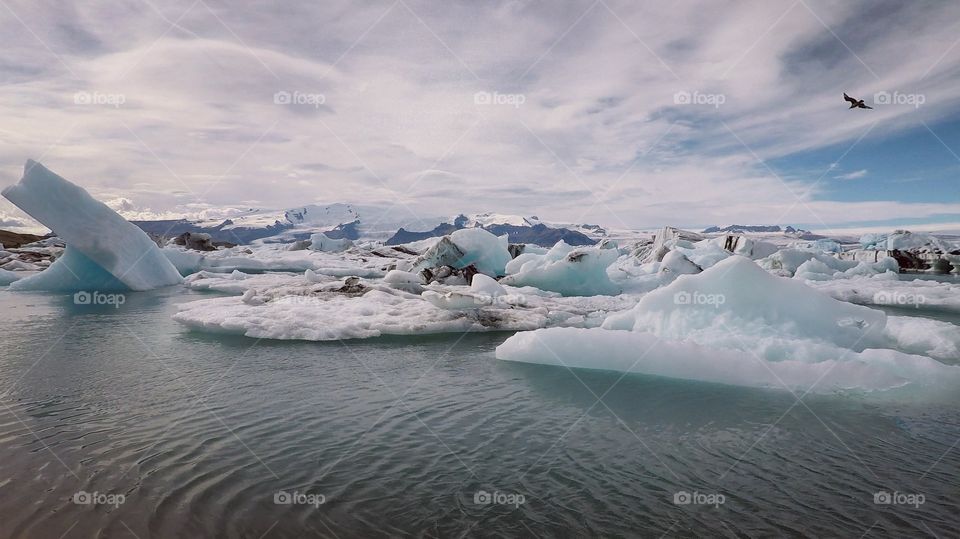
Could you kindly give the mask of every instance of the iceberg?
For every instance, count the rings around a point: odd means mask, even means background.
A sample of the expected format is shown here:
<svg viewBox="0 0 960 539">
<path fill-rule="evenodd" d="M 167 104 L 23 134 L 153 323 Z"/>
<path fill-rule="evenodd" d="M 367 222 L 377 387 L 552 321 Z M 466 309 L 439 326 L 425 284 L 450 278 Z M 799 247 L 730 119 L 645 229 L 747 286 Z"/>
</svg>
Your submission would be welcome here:
<svg viewBox="0 0 960 539">
<path fill-rule="evenodd" d="M 892 233 L 886 234 L 865 234 L 860 239 L 861 248 L 869 250 L 899 250 L 903 251 L 910 250 L 924 250 L 944 253 L 960 249 L 960 244 L 942 239 L 928 233 L 920 232 L 916 233 L 904 230 L 897 230 Z"/>
<path fill-rule="evenodd" d="M 3 190 L 2 195 L 58 235 L 68 245 L 63 255 L 43 272 L 14 282 L 10 288 L 17 290 L 60 290 L 69 291 L 85 289 L 110 290 L 144 290 L 181 283 L 181 277 L 174 265 L 165 257 L 157 245 L 140 229 L 94 198 L 85 190 L 50 171 L 40 164 L 31 160 L 26 163 L 23 177 L 18 183 Z"/>
<path fill-rule="evenodd" d="M 873 342 L 885 324 L 885 314 L 881 311 L 838 301 L 826 295 L 817 293 L 800 281 L 785 279 L 769 274 L 748 258 L 734 255 L 700 274 L 680 276 L 672 284 L 649 293 L 630 311 L 611 315 L 603 324 L 603 328 L 650 332 L 666 338 L 693 338 L 702 342 L 726 342 L 731 328 L 758 337 L 792 337 L 822 340 L 847 347 Z"/>
<path fill-rule="evenodd" d="M 459 229 L 436 242 L 412 263 L 410 270 L 414 272 L 446 266 L 459 270 L 472 265 L 478 272 L 493 277 L 504 276 L 506 264 L 512 260 L 506 235 L 498 236 L 480 228 Z M 399 267 L 396 269 L 408 269 Z"/>
<path fill-rule="evenodd" d="M 917 353 L 939 356 L 952 350 L 933 334 L 947 331 L 944 327 L 921 323 L 907 326 L 900 320 L 887 331 L 887 316 L 881 311 L 843 302 L 815 291 L 801 281 L 771 275 L 746 257 L 734 255 L 697 275 L 681 275 L 673 283 L 645 295 L 632 309 L 608 316 L 600 328 L 551 328 L 513 335 L 497 348 L 496 356 L 503 360 L 647 374 L 718 383 L 805 391 L 886 390 L 911 385 L 960 384 L 960 368 Z M 911 336 L 911 329 L 921 328 L 929 337 Z"/>
<path fill-rule="evenodd" d="M 341 252 L 346 250 L 353 246 L 353 242 L 349 239 L 344 238 L 338 239 L 334 239 L 321 232 L 321 233 L 312 234 L 310 238 L 310 249 L 315 251 L 332 252 Z"/>
<path fill-rule="evenodd" d="M 830 393 L 842 391 L 880 391 L 896 389 L 914 384 L 953 387 L 960 385 L 960 367 L 947 365 L 929 357 L 907 354 L 892 350 L 870 349 L 859 352 L 834 350 L 832 358 L 825 357 L 818 361 L 794 359 L 767 360 L 746 350 L 734 349 L 718 349 L 693 342 L 664 340 L 650 333 L 605 330 L 596 328 L 549 328 L 515 334 L 495 349 L 499 360 L 577 368 L 605 370 L 749 387 L 820 393 Z M 800 347 L 804 343 L 782 343 Z M 798 356 L 804 356 L 802 348 L 797 348 Z"/>
<path fill-rule="evenodd" d="M 794 276 L 801 265 L 810 260 L 815 259 L 835 271 L 845 271 L 857 266 L 858 262 L 850 260 L 842 260 L 829 254 L 808 250 L 788 248 L 779 251 L 758 261 L 764 269 L 785 276 Z"/>
<path fill-rule="evenodd" d="M 0 286 L 6 286 L 22 278 L 24 276 L 20 273 L 3 269 L 0 269 Z"/>
<path fill-rule="evenodd" d="M 574 247 L 560 241 L 544 255 L 531 254 L 522 254 L 508 265 L 512 273 L 500 280 L 501 284 L 516 286 L 533 286 L 542 290 L 557 292 L 567 296 L 616 295 L 621 289 L 613 283 L 607 274 L 607 268 L 617 260 L 619 253 L 616 249 L 597 247 Z"/>
</svg>

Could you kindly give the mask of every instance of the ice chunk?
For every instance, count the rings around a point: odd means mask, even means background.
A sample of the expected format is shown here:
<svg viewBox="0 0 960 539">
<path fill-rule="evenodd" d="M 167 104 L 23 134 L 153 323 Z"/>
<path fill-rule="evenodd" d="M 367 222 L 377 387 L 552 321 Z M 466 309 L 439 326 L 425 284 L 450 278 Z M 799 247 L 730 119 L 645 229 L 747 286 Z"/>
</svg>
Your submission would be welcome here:
<svg viewBox="0 0 960 539">
<path fill-rule="evenodd" d="M 699 273 L 703 270 L 700 266 L 694 263 L 678 250 L 672 250 L 664 256 L 659 268 L 659 272 L 663 274 L 679 275 L 686 274 L 694 274 Z"/>
<path fill-rule="evenodd" d="M 819 252 L 840 253 L 843 251 L 841 244 L 834 240 L 826 239 L 816 239 L 818 240 L 793 242 L 788 246 L 791 248 L 803 250 L 810 250 Z"/>
<path fill-rule="evenodd" d="M 798 389 L 803 391 L 884 390 L 911 385 L 944 385 L 952 389 L 960 385 L 960 368 L 915 353 L 944 357 L 954 354 L 959 339 L 940 336 L 950 333 L 952 324 L 895 320 L 892 330 L 886 331 L 887 317 L 883 312 L 840 302 L 814 291 L 803 282 L 770 275 L 744 256 L 733 256 L 697 275 L 682 275 L 672 284 L 645 295 L 633 309 L 608 317 L 601 328 L 579 329 L 546 329 L 514 335 L 497 348 L 497 357 L 505 360 L 641 373 L 746 386 Z"/>
<path fill-rule="evenodd" d="M 928 233 L 915 233 L 904 230 L 897 230 L 889 234 L 866 234 L 860 238 L 861 248 L 877 250 L 925 250 L 945 253 L 960 248 L 960 243 L 948 241 Z"/>
<path fill-rule="evenodd" d="M 310 249 L 315 251 L 334 252 L 341 252 L 346 250 L 353 246 L 353 242 L 349 239 L 344 238 L 340 239 L 333 239 L 322 233 L 311 234 L 310 241 Z"/>
<path fill-rule="evenodd" d="M 384 282 L 391 284 L 423 284 L 423 282 L 419 275 L 409 272 L 398 270 L 391 270 L 384 276 Z"/>
<path fill-rule="evenodd" d="M 419 275 L 399 270 L 390 270 L 384 278 L 384 283 L 394 288 L 415 294 L 421 294 L 424 290 L 423 281 Z"/>
<path fill-rule="evenodd" d="M 8 271 L 39 271 L 41 268 L 37 265 L 19 260 L 12 260 L 0 266 L 0 270 L 1 269 Z"/>
<path fill-rule="evenodd" d="M 960 333 L 957 326 L 948 322 L 917 317 L 907 316 L 889 316 L 886 330 L 886 334 L 891 337 L 897 349 L 916 354 L 920 354 L 955 363 L 960 361 Z"/>
<path fill-rule="evenodd" d="M 812 258 L 799 266 L 794 274 L 794 278 L 812 281 L 824 281 L 836 279 L 848 279 L 860 276 L 872 276 L 890 272 L 895 278 L 899 268 L 896 258 L 888 257 L 874 263 L 859 261 L 855 266 L 840 272 L 835 268 L 828 265 L 818 258 Z"/>
<path fill-rule="evenodd" d="M 499 307 L 526 306 L 525 296 L 511 294 L 495 280 L 488 276 L 481 274 L 475 274 L 473 278 L 469 291 L 453 290 L 442 292 L 431 290 L 423 291 L 422 298 L 439 308 L 454 310 L 475 309 L 483 307 Z"/>
<path fill-rule="evenodd" d="M 131 288 L 101 266 L 73 247 L 69 245 L 62 256 L 47 269 L 30 277 L 19 280 L 11 284 L 10 290 L 43 290 L 69 292 L 79 290 L 94 290 L 98 291 L 127 290 Z"/>
<path fill-rule="evenodd" d="M 398 282 L 382 283 L 375 280 L 363 280 L 355 287 L 345 287 L 339 282 L 315 282 L 303 274 L 266 273 L 246 276 L 238 280 L 227 274 L 201 271 L 184 280 L 191 289 L 219 291 L 238 295 L 232 298 L 205 299 L 180 305 L 176 320 L 194 329 L 280 339 L 327 340 L 341 338 L 361 338 L 389 334 L 420 334 L 467 331 L 524 330 L 555 326 L 598 327 L 608 312 L 620 311 L 635 304 L 638 298 L 626 295 L 612 296 L 565 297 L 531 288 L 515 288 L 503 286 L 504 295 L 490 282 L 481 277 L 474 287 L 431 284 L 423 295 L 407 292 Z M 426 296 L 432 296 L 437 303 L 428 300 Z"/>
<path fill-rule="evenodd" d="M 507 291 L 497 281 L 490 277 L 482 274 L 478 274 L 473 277 L 471 285 L 471 291 L 481 294 L 486 294 L 494 297 L 506 295 Z"/>
<path fill-rule="evenodd" d="M 161 252 L 157 245 L 140 229 L 124 219 L 104 204 L 96 200 L 83 189 L 60 177 L 34 161 L 27 161 L 21 182 L 2 190 L 3 196 L 49 228 L 67 243 L 66 253 L 40 274 L 17 281 L 11 289 L 54 289 L 63 290 L 89 288 L 110 282 L 113 289 L 145 290 L 180 283 L 182 278 L 174 266 Z"/>
<path fill-rule="evenodd" d="M 164 255 L 174 266 L 181 275 L 185 276 L 200 271 L 202 264 L 206 257 L 200 253 L 179 248 L 166 247 L 160 250 Z"/>
<path fill-rule="evenodd" d="M 24 274 L 8 270 L 0 269 L 0 286 L 6 286 L 24 277 Z"/>
<path fill-rule="evenodd" d="M 692 242 L 698 242 L 704 239 L 702 235 L 694 232 L 678 229 L 674 227 L 666 226 L 659 230 L 655 236 L 653 243 L 640 251 L 638 255 L 642 257 L 644 262 L 657 262 L 661 261 L 667 252 L 678 245 L 692 247 Z"/>
<path fill-rule="evenodd" d="M 926 310 L 960 313 L 960 285 L 926 280 L 900 281 L 897 274 L 888 272 L 870 277 L 857 277 L 818 282 L 810 281 L 808 285 L 839 300 L 858 304 L 884 306 L 917 311 Z"/>
<path fill-rule="evenodd" d="M 718 349 L 687 341 L 663 340 L 652 333 L 573 328 L 551 328 L 515 334 L 496 348 L 496 357 L 502 360 L 653 375 L 733 385 L 822 393 L 850 390 L 869 391 L 887 390 L 913 385 L 956 387 L 960 382 L 960 367 L 946 365 L 928 357 L 907 354 L 893 350 L 873 349 L 855 352 L 834 347 L 820 347 L 809 341 L 784 341 L 764 346 L 758 342 L 755 350 Z M 818 361 L 803 357 L 812 353 L 821 356 Z M 770 360 L 770 356 L 779 356 L 779 360 Z"/>
<path fill-rule="evenodd" d="M 448 266 L 459 269 L 472 265 L 481 273 L 494 277 L 504 275 L 506 265 L 512 258 L 508 249 L 507 235 L 498 237 L 487 231 L 480 228 L 460 229 L 438 241 L 411 264 L 412 271 Z"/>
<path fill-rule="evenodd" d="M 831 280 L 835 274 L 840 272 L 828 266 L 823 262 L 815 258 L 811 258 L 799 266 L 796 270 L 794 277 L 798 279 L 813 280 Z"/>
<path fill-rule="evenodd" d="M 618 250 L 595 247 L 582 247 L 574 248 L 560 241 L 546 255 L 533 255 L 523 260 L 519 267 L 510 265 L 516 272 L 503 278 L 500 283 L 515 286 L 533 286 L 540 289 L 557 292 L 567 296 L 613 295 L 620 292 L 619 287 L 611 281 L 607 273 L 607 268 L 619 257 Z"/>
<path fill-rule="evenodd" d="M 374 288 L 359 296 L 330 292 L 283 296 L 261 295 L 251 288 L 241 297 L 219 298 L 192 302 L 178 306 L 181 310 L 173 318 L 193 328 L 216 332 L 238 333 L 258 338 L 312 340 L 316 341 L 374 337 L 382 335 L 407 335 L 450 332 L 533 329 L 546 324 L 544 313 L 533 311 L 498 310 L 496 314 L 469 311 L 440 309 L 417 296 L 384 287 Z"/>
<path fill-rule="evenodd" d="M 669 286 L 658 289 L 644 296 L 633 310 L 609 316 L 602 327 L 609 329 L 626 329 L 651 332 L 669 338 L 690 338 L 696 336 L 706 344 L 715 339 L 723 341 L 730 328 L 760 336 L 789 336 L 823 340 L 843 346 L 864 346 L 883 330 L 885 319 L 884 312 L 838 301 L 815 291 L 800 281 L 784 279 L 767 273 L 751 260 L 740 256 L 732 256 L 700 274 L 681 276 Z"/>
<path fill-rule="evenodd" d="M 788 276 L 793 276 L 801 265 L 811 259 L 816 259 L 836 271 L 844 271 L 857 265 L 857 261 L 843 260 L 830 255 L 809 250 L 791 249 L 784 249 L 758 261 L 761 267 L 769 271 Z"/>
</svg>

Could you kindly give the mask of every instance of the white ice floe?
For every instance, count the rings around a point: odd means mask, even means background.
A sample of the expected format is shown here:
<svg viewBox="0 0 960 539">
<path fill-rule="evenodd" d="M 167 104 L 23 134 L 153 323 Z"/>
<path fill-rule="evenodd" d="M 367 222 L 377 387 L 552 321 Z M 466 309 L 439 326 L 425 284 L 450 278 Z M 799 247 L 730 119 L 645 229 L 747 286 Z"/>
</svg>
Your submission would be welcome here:
<svg viewBox="0 0 960 539">
<path fill-rule="evenodd" d="M 804 250 L 809 250 L 819 252 L 839 253 L 843 251 L 841 244 L 835 240 L 827 239 L 817 239 L 815 240 L 810 240 L 791 242 L 789 245 L 790 248 Z"/>
<path fill-rule="evenodd" d="M 56 233 L 67 245 L 66 253 L 42 273 L 17 281 L 11 285 L 11 289 L 24 290 L 72 290 L 96 288 L 143 290 L 179 283 L 181 276 L 156 245 L 144 232 L 95 199 L 79 186 L 73 184 L 33 161 L 27 161 L 21 182 L 3 189 L 2 194 L 21 209 Z"/>
<path fill-rule="evenodd" d="M 773 254 L 758 261 L 759 265 L 765 269 L 779 275 L 794 276 L 798 269 L 806 262 L 810 260 L 816 260 L 836 272 L 841 272 L 856 267 L 858 262 L 850 260 L 842 260 L 829 254 L 812 250 L 796 249 L 789 248 L 780 250 Z"/>
<path fill-rule="evenodd" d="M 392 273 L 391 282 L 358 279 L 352 287 L 344 281 L 331 279 L 318 283 L 304 275 L 282 274 L 239 275 L 201 272 L 186 278 L 186 285 L 194 289 L 217 291 L 240 295 L 236 297 L 206 299 L 182 304 L 174 319 L 194 329 L 277 339 L 324 340 L 374 337 L 381 335 L 422 334 L 467 331 L 524 330 L 556 326 L 595 327 L 600 325 L 608 313 L 628 308 L 636 302 L 636 296 L 565 297 L 529 287 L 502 286 L 492 279 L 477 275 L 472 286 L 428 285 L 420 296 L 403 288 L 413 283 L 408 274 Z"/>
<path fill-rule="evenodd" d="M 391 258 L 361 250 L 337 253 L 309 250 L 289 251 L 284 244 L 267 244 L 248 247 L 236 247 L 203 253 L 176 247 L 167 247 L 161 250 L 183 275 L 204 271 L 228 273 L 237 270 L 244 272 L 303 272 L 307 270 L 340 277 L 353 275 L 367 277 L 381 277 L 386 274 L 388 266 L 410 256 L 398 251 L 390 250 Z"/>
<path fill-rule="evenodd" d="M 807 391 L 880 390 L 915 384 L 960 384 L 960 369 L 912 352 L 942 357 L 955 345 L 934 336 L 948 330 L 945 326 L 915 323 L 911 329 L 898 320 L 891 331 L 886 328 L 887 316 L 881 311 L 842 302 L 817 292 L 800 281 L 771 275 L 745 257 L 733 256 L 696 275 L 679 276 L 672 284 L 645 295 L 633 309 L 607 317 L 601 329 L 548 329 L 514 335 L 497 349 L 498 359 L 640 373 L 731 384 Z M 929 336 L 912 340 L 905 336 L 912 330 L 922 329 Z"/>
<path fill-rule="evenodd" d="M 890 272 L 869 277 L 853 277 L 849 279 L 834 279 L 826 281 L 808 281 L 808 285 L 836 299 L 856 304 L 895 307 L 911 310 L 933 310 L 960 313 L 960 284 L 916 279 L 910 280 L 907 274 L 899 275 Z"/>
<path fill-rule="evenodd" d="M 619 256 L 618 250 L 595 247 L 573 247 L 561 241 L 545 254 L 522 254 L 508 265 L 508 269 L 511 273 L 501 280 L 502 284 L 517 286 L 533 286 L 540 289 L 557 292 L 569 296 L 614 295 L 620 293 L 620 288 L 612 282 L 607 274 L 607 269 Z"/>
<path fill-rule="evenodd" d="M 960 242 L 949 241 L 928 233 L 898 230 L 888 234 L 865 234 L 859 239 L 862 249 L 885 250 L 927 250 L 945 252 L 960 249 Z"/>
<path fill-rule="evenodd" d="M 834 356 L 816 361 L 789 359 L 792 351 L 802 353 L 809 342 L 784 340 L 774 345 L 781 359 L 771 360 L 762 357 L 771 350 L 765 345 L 756 355 L 749 349 L 725 348 L 703 345 L 694 341 L 662 339 L 652 333 L 573 328 L 550 328 L 515 334 L 496 349 L 496 356 L 502 360 L 553 365 L 571 368 L 597 369 L 752 387 L 784 389 L 802 392 L 871 391 L 892 389 L 915 384 L 919 385 L 956 387 L 960 382 L 960 367 L 946 365 L 928 357 L 908 354 L 888 349 L 869 349 L 859 352 L 833 348 Z"/>
<path fill-rule="evenodd" d="M 876 276 L 881 279 L 896 280 L 899 269 L 896 259 L 889 257 L 874 263 L 866 262 L 858 262 L 852 267 L 842 270 L 830 266 L 818 258 L 812 258 L 801 264 L 794 272 L 794 278 L 812 281 L 824 281 Z"/>
</svg>

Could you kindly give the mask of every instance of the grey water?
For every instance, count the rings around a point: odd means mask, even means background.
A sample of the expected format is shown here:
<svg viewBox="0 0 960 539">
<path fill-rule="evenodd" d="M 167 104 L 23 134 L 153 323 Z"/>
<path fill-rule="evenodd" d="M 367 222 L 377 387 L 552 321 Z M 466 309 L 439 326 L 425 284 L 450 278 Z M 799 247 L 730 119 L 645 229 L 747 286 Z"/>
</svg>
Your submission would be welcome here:
<svg viewBox="0 0 960 539">
<path fill-rule="evenodd" d="M 859 395 L 802 395 L 642 376 L 507 363 L 494 359 L 494 349 L 509 333 L 442 335 L 325 343 L 269 341 L 191 332 L 170 319 L 178 303 L 198 299 L 198 294 L 175 288 L 128 295 L 122 307 L 75 305 L 68 295 L 0 292 L 0 537 L 587 537 L 768 537 L 773 536 L 890 537 L 955 537 L 959 528 L 960 396 L 931 403 L 922 397 L 892 401 Z"/>
</svg>

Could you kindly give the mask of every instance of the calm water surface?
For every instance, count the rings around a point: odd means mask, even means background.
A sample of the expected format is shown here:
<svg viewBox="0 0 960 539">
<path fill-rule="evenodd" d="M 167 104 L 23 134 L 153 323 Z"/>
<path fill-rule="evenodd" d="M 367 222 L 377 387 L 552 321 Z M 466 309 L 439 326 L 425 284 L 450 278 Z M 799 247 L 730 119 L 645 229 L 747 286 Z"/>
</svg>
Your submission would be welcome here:
<svg viewBox="0 0 960 539">
<path fill-rule="evenodd" d="M 122 308 L 77 306 L 65 295 L 0 293 L 0 537 L 416 537 L 735 536 L 956 537 L 960 526 L 960 396 L 932 400 L 921 394 L 892 399 L 851 395 L 795 397 L 786 391 L 756 390 L 614 373 L 561 369 L 496 361 L 493 349 L 510 334 L 450 335 L 326 343 L 278 342 L 192 333 L 170 319 L 177 303 L 199 298 L 176 288 L 130 295 Z M 874 504 L 877 492 L 889 492 L 896 504 Z"/>
</svg>

